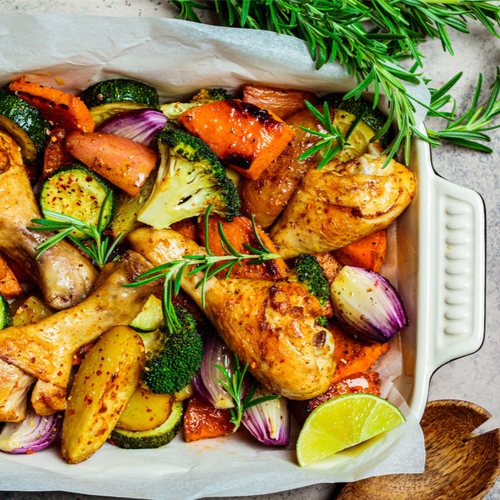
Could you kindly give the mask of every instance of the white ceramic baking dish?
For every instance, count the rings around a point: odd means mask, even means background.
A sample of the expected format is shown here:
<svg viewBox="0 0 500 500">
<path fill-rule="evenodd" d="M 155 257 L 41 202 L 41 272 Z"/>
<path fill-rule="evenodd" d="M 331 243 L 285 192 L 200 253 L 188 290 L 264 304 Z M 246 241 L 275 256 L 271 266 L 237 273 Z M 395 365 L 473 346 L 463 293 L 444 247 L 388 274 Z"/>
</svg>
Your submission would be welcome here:
<svg viewBox="0 0 500 500">
<path fill-rule="evenodd" d="M 78 88 L 77 80 L 101 80 L 119 75 L 140 79 L 148 72 L 147 82 L 162 90 L 163 98 L 184 97 L 203 86 L 237 87 L 244 83 L 254 81 L 277 86 L 287 85 L 320 92 L 348 90 L 353 87 L 353 80 L 332 65 L 316 73 L 301 42 L 269 34 L 228 30 L 158 19 L 141 19 L 41 16 L 0 18 L 0 37 L 7 46 L 0 54 L 0 85 L 22 74 L 31 74 L 42 83 L 54 86 L 56 77 L 65 81 L 70 91 Z M 417 197 L 397 221 L 397 283 L 411 323 L 401 334 L 405 375 L 396 381 L 396 386 L 420 420 L 427 401 L 430 378 L 434 371 L 448 361 L 476 352 L 484 340 L 485 228 L 484 205 L 477 193 L 451 183 L 437 175 L 433 169 L 428 143 L 415 139 L 412 144 L 410 165 L 417 177 Z M 150 476 L 169 484 L 160 463 L 165 455 L 164 450 L 129 452 L 123 450 L 115 464 L 117 450 L 107 445 L 98 454 L 109 461 L 107 467 L 92 460 L 76 467 L 86 471 L 85 482 L 72 483 L 72 470 L 53 452 L 45 463 L 32 456 L 0 456 L 1 469 L 10 471 L 13 464 L 21 471 L 18 481 L 0 476 L 0 490 L 64 490 L 85 493 L 125 496 L 119 488 L 117 494 L 112 483 L 135 478 L 138 488 L 130 487 L 128 496 L 151 498 L 172 498 L 166 486 L 163 490 L 139 483 Z M 271 475 L 253 479 L 251 462 L 246 467 L 249 478 L 235 478 L 226 472 L 227 484 L 224 488 L 209 488 L 213 478 L 180 461 L 169 472 L 186 475 L 190 485 L 183 498 L 214 496 L 261 494 L 326 481 L 309 479 L 276 489 Z M 57 54 L 46 63 L 48 68 L 41 71 L 35 47 L 44 46 L 43 54 Z M 241 443 L 247 444 L 244 437 L 234 436 L 234 448 L 228 448 L 238 462 L 237 451 Z M 270 450 L 269 456 L 290 459 L 293 454 Z M 298 478 L 306 473 L 290 463 L 290 475 Z M 211 460 L 214 474 L 217 470 L 217 452 L 212 445 Z M 196 462 L 203 446 L 193 448 L 192 463 Z M 24 39 L 27 23 L 31 28 L 29 41 Z M 176 451 L 175 442 L 169 445 L 169 452 Z M 139 467 L 146 467 L 143 479 Z M 16 47 L 24 47 L 29 49 L 15 52 Z M 108 59 L 107 64 L 99 63 L 99 59 Z M 180 49 L 178 38 L 184 39 Z M 331 87 L 333 77 L 337 85 Z"/>
</svg>

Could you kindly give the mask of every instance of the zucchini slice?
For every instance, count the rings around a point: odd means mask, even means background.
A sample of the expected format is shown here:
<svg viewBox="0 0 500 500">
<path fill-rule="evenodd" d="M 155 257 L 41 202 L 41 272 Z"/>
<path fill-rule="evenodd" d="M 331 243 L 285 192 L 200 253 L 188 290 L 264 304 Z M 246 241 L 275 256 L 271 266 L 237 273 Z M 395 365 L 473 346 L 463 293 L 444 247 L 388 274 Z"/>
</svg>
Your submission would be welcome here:
<svg viewBox="0 0 500 500">
<path fill-rule="evenodd" d="M 163 317 L 162 302 L 153 295 L 151 295 L 139 314 L 137 315 L 129 326 L 139 333 L 146 333 L 156 331 L 163 323 Z"/>
<path fill-rule="evenodd" d="M 130 431 L 116 428 L 111 432 L 110 439 L 117 447 L 128 449 L 140 449 L 159 448 L 171 442 L 177 434 L 181 428 L 184 410 L 182 402 L 175 401 L 172 406 L 172 410 L 170 415 L 164 423 L 155 429 L 148 431 Z"/>
<path fill-rule="evenodd" d="M 104 211 L 103 226 L 107 227 L 111 222 L 114 216 L 117 196 L 114 186 L 101 176 L 90 170 L 84 164 L 74 163 L 57 170 L 44 181 L 40 196 L 40 204 L 43 211 L 48 210 L 71 216 L 89 225 L 97 225 L 101 207 L 107 196 L 111 193 Z M 89 238 L 83 232 L 75 230 L 70 234 L 79 239 Z"/>
<path fill-rule="evenodd" d="M 96 126 L 99 126 L 103 121 L 117 113 L 135 109 L 146 108 L 159 109 L 159 99 L 157 91 L 152 87 L 137 81 L 125 79 L 114 79 L 100 82 L 86 89 L 82 95 L 82 99 L 89 109 Z"/>
<path fill-rule="evenodd" d="M 355 117 L 360 115 L 365 109 L 365 113 L 362 119 L 362 123 L 366 124 L 370 129 L 374 131 L 373 135 L 379 132 L 383 128 L 388 118 L 378 109 L 372 109 L 372 105 L 363 99 L 356 100 L 354 97 L 343 101 L 344 94 L 329 94 L 323 98 L 331 109 L 342 110 Z M 390 127 L 389 129 L 379 140 L 380 144 L 385 148 L 391 143 L 395 135 Z M 355 119 L 353 118 L 350 123 Z"/>
<path fill-rule="evenodd" d="M 44 150 L 49 131 L 49 124 L 42 116 L 39 110 L 32 106 L 22 99 L 16 96 L 0 90 L 0 128 L 12 136 L 20 147 L 22 156 L 25 163 L 29 163 L 36 159 L 39 154 Z"/>
<path fill-rule="evenodd" d="M 8 327 L 13 326 L 13 321 L 10 306 L 8 302 L 0 292 L 0 330 Z"/>
</svg>

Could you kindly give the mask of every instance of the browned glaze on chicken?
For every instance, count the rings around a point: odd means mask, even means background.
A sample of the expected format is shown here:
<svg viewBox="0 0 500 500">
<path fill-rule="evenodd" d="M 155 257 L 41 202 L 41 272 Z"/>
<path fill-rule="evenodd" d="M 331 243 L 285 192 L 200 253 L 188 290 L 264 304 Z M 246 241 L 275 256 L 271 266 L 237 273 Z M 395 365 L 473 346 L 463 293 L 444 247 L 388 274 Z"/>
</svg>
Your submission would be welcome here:
<svg viewBox="0 0 500 500">
<path fill-rule="evenodd" d="M 276 392 L 292 399 L 309 399 L 326 391 L 335 371 L 332 336 L 328 331 L 316 325 L 314 319 L 321 315 L 321 307 L 316 298 L 309 294 L 303 286 L 297 283 L 244 279 L 218 280 L 214 277 L 207 281 L 204 311 L 223 339 L 242 361 L 249 364 L 249 369 L 256 378 Z M 128 238 L 133 249 L 143 255 L 155 266 L 179 259 L 184 255 L 203 254 L 203 249 L 187 238 L 171 230 L 156 231 L 151 228 L 141 228 L 129 234 Z M 196 288 L 203 275 L 199 273 L 189 276 L 185 272 L 180 285 L 201 306 L 201 288 Z"/>
<path fill-rule="evenodd" d="M 42 217 L 37 205 L 26 171 L 23 165 L 19 147 L 10 136 L 0 131 L 0 250 L 25 267 L 36 279 L 42 290 L 46 303 L 55 309 L 65 309 L 82 301 L 91 291 L 97 276 L 97 272 L 88 260 L 67 242 L 60 242 L 42 254 L 40 258 L 36 259 L 37 247 L 54 234 L 49 232 L 38 232 L 26 228 L 34 226 L 30 219 Z"/>
<path fill-rule="evenodd" d="M 0 331 L 0 359 L 17 367 L 48 384 L 38 387 L 37 396 L 43 405 L 48 405 L 55 396 L 60 402 L 67 386 L 74 353 L 80 347 L 96 339 L 114 325 L 128 325 L 140 311 L 147 299 L 161 284 L 161 280 L 156 280 L 150 284 L 132 288 L 122 287 L 152 267 L 141 255 L 129 250 L 120 259 L 105 266 L 97 282 L 95 291 L 86 299 L 69 310 L 59 312 L 36 323 L 18 327 L 12 327 Z M 64 390 L 58 392 L 56 387 Z"/>
<path fill-rule="evenodd" d="M 380 155 L 376 145 L 372 145 L 368 154 L 357 157 L 345 163 L 334 160 L 320 170 L 313 168 L 305 175 L 287 207 L 270 232 L 272 238 L 283 258 L 287 259 L 295 257 L 302 253 L 315 254 L 341 248 L 368 235 L 386 228 L 409 205 L 415 194 L 415 179 L 413 173 L 404 165 L 392 160 L 386 168 L 382 168 L 386 157 Z"/>
<path fill-rule="evenodd" d="M 27 394 L 35 379 L 15 366 L 0 360 L 0 422 L 21 422 L 26 418 L 27 408 Z"/>
</svg>

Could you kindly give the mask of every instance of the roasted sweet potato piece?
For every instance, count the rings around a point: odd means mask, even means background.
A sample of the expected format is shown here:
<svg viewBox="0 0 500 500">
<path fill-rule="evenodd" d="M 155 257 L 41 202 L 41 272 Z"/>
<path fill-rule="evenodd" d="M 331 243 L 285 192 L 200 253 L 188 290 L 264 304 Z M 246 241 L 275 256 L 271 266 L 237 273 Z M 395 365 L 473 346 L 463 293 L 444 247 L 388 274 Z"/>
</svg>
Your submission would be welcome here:
<svg viewBox="0 0 500 500">
<path fill-rule="evenodd" d="M 208 228 L 209 234 L 209 248 L 214 255 L 227 255 L 221 245 L 221 240 L 218 230 L 218 224 L 221 223 L 224 233 L 229 241 L 236 250 L 244 254 L 250 253 L 244 246 L 245 243 L 257 249 L 262 249 L 254 233 L 251 221 L 245 217 L 241 216 L 235 217 L 232 222 L 228 222 L 219 216 L 209 216 Z M 286 279 L 287 275 L 287 267 L 282 258 L 265 262 L 261 264 L 250 264 L 243 261 L 242 266 L 235 265 L 230 275 L 231 278 L 244 278 L 274 280 Z M 278 253 L 273 243 L 265 232 L 257 228 L 260 237 L 265 246 L 272 252 Z M 204 221 L 198 224 L 200 238 L 203 246 L 205 244 Z M 218 275 L 221 279 L 225 278 L 227 271 L 221 271 Z"/>
<path fill-rule="evenodd" d="M 183 423 L 185 438 L 187 442 L 191 442 L 201 439 L 218 437 L 230 434 L 233 430 L 234 424 L 230 422 L 231 415 L 227 409 L 220 409 L 216 408 L 198 394 L 196 392 L 189 401 Z"/>
<path fill-rule="evenodd" d="M 314 105 L 316 101 L 316 95 L 306 91 L 290 89 L 283 89 L 259 85 L 245 84 L 243 87 L 243 102 L 252 104 L 258 107 L 272 112 L 282 119 L 285 120 L 292 115 L 306 108 L 304 101 L 306 100 Z"/>
<path fill-rule="evenodd" d="M 365 393 L 380 396 L 380 388 L 379 373 L 371 371 L 369 372 L 356 373 L 336 382 L 332 383 L 328 390 L 323 394 L 309 401 L 306 410 L 311 411 L 321 404 L 339 395 L 357 393 Z"/>
<path fill-rule="evenodd" d="M 35 280 L 33 276 L 21 265 L 17 262 L 8 256 L 3 254 L 5 260 L 19 282 L 20 283 L 26 283 L 35 286 Z"/>
<path fill-rule="evenodd" d="M 0 293 L 7 299 L 13 299 L 21 296 L 24 292 L 24 291 L 12 270 L 11 270 L 2 254 L 0 252 Z"/>
<path fill-rule="evenodd" d="M 195 222 L 191 219 L 184 219 L 174 223 L 169 227 L 176 231 L 198 243 L 199 243 L 197 232 L 197 226 Z"/>
<path fill-rule="evenodd" d="M 266 168 L 282 153 L 289 143 L 296 135 L 293 129 L 272 113 L 252 105 L 235 100 L 225 100 L 210 103 L 196 107 L 183 113 L 178 120 L 187 130 L 207 143 L 220 159 L 224 163 L 234 168 L 244 176 L 251 179 L 257 179 Z"/>
<path fill-rule="evenodd" d="M 157 154 L 149 148 L 130 139 L 111 134 L 101 133 L 91 133 L 87 134 L 79 131 L 69 133 L 65 140 L 65 147 L 70 154 L 84 163 L 87 167 L 101 175 L 130 195 L 137 196 L 142 186 L 151 172 L 156 166 Z"/>
<path fill-rule="evenodd" d="M 370 344 L 358 341 L 348 334 L 339 326 L 337 322 L 331 322 L 328 328 L 332 333 L 335 345 L 335 349 L 334 354 L 337 364 L 336 372 L 332 380 L 332 384 L 350 376 L 355 373 L 363 372 L 367 370 L 376 362 L 378 358 L 389 350 L 389 344 L 372 343 Z"/>
<path fill-rule="evenodd" d="M 80 98 L 53 88 L 26 81 L 24 75 L 9 85 L 9 90 L 13 91 L 16 95 L 35 107 L 39 109 L 44 118 L 54 125 L 62 127 L 68 131 L 79 130 L 86 132 L 93 132 L 95 125 L 93 120 L 87 107 Z"/>
<path fill-rule="evenodd" d="M 67 151 L 64 145 L 64 141 L 67 133 L 63 128 L 57 127 L 51 131 L 44 154 L 43 177 L 47 177 L 60 167 L 72 163 L 74 159 Z"/>
<path fill-rule="evenodd" d="M 337 258 L 334 251 L 329 251 L 331 252 L 327 252 L 314 255 L 318 261 L 318 262 L 323 268 L 328 279 L 330 285 L 331 285 L 337 274 L 343 266 L 341 262 Z"/>
<path fill-rule="evenodd" d="M 340 249 L 334 251 L 335 255 L 342 264 L 350 266 L 359 267 L 378 273 L 382 267 L 386 253 L 386 231 L 382 230 L 365 237 Z"/>
</svg>

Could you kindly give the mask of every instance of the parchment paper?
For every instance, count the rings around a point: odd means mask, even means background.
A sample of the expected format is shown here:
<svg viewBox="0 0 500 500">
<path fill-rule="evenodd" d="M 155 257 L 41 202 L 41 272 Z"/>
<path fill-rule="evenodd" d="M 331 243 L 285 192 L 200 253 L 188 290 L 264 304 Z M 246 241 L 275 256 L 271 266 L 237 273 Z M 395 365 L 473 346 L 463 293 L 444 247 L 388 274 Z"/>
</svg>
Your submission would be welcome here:
<svg viewBox="0 0 500 500">
<path fill-rule="evenodd" d="M 144 81 L 158 89 L 164 101 L 188 98 L 203 86 L 222 86 L 232 90 L 252 82 L 324 92 L 351 90 L 356 83 L 340 65 L 330 63 L 317 72 L 303 42 L 286 36 L 248 30 L 222 28 L 169 19 L 147 18 L 121 18 L 49 15 L 45 16 L 0 16 L 0 87 L 22 74 L 31 80 L 75 93 L 94 82 L 120 76 Z M 79 493 L 154 499 L 184 500 L 214 496 L 254 495 L 293 489 L 317 483 L 354 481 L 371 476 L 398 473 L 418 473 L 423 471 L 425 460 L 424 442 L 419 423 L 392 385 L 392 380 L 402 373 L 402 357 L 397 338 L 379 368 L 384 378 L 383 393 L 402 410 L 407 419 L 406 423 L 366 443 L 348 450 L 315 466 L 299 469 L 295 456 L 295 441 L 299 426 L 294 426 L 292 443 L 287 447 L 274 449 L 257 443 L 245 430 L 229 437 L 186 444 L 180 435 L 168 446 L 158 450 L 120 450 L 107 443 L 90 460 L 76 466 L 64 464 L 57 447 L 32 455 L 0 455 L 0 490 L 29 491 L 67 490 Z M 407 86 L 421 102 L 429 103 L 429 95 L 424 86 Z M 393 262 L 385 268 L 397 280 L 397 264 Z M 418 108 L 418 121 L 424 120 L 425 109 Z"/>
</svg>

